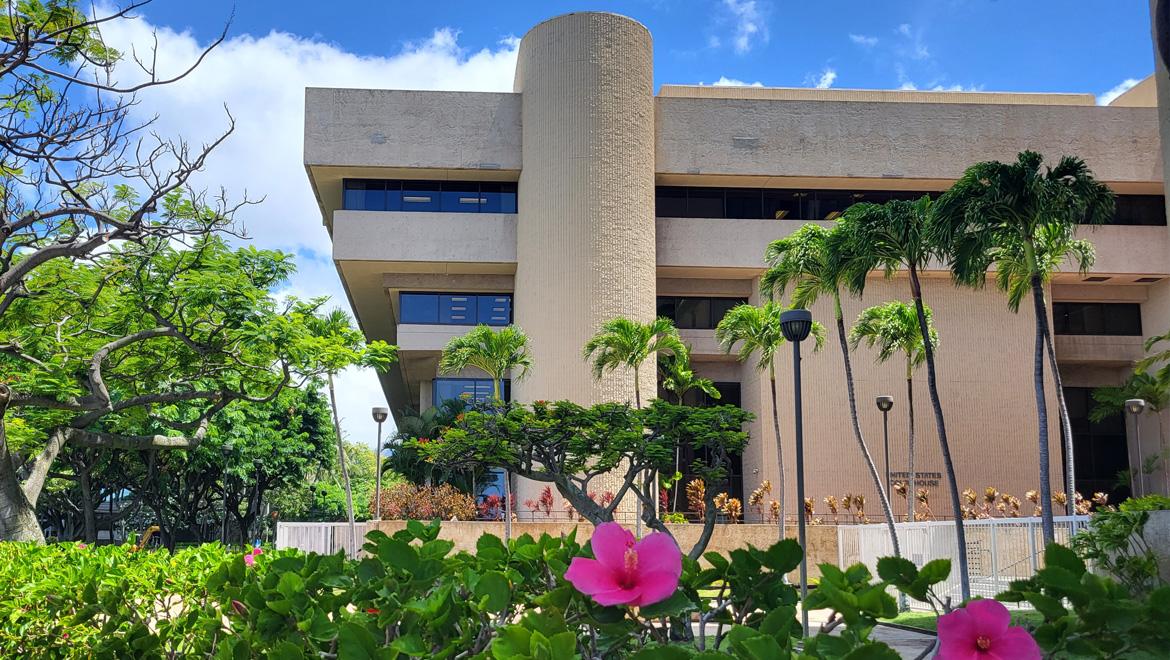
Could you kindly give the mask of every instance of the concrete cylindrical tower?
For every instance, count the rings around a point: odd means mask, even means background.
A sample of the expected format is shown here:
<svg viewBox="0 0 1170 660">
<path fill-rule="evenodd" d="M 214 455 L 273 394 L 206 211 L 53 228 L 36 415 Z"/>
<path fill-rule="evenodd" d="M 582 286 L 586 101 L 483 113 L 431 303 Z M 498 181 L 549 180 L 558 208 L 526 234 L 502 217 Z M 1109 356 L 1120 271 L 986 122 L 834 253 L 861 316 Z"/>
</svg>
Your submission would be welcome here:
<svg viewBox="0 0 1170 660">
<path fill-rule="evenodd" d="M 514 89 L 522 94 L 522 170 L 519 182 L 515 322 L 530 334 L 534 366 L 528 379 L 512 386 L 516 401 L 569 399 L 579 404 L 633 400 L 633 376 L 620 371 L 595 382 L 580 350 L 602 322 L 619 315 L 642 322 L 652 321 L 656 313 L 655 170 L 652 41 L 647 28 L 632 19 L 610 13 L 584 12 L 559 16 L 535 26 L 521 40 Z M 640 374 L 643 399 L 654 395 L 657 375 L 650 361 Z"/>
</svg>

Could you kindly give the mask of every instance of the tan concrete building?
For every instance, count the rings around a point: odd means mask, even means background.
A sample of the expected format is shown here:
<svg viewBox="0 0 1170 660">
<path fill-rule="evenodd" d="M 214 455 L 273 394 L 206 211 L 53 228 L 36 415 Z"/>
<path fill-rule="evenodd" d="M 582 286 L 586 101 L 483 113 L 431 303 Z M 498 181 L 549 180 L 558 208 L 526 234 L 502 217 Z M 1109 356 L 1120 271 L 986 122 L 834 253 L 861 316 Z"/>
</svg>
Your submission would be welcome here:
<svg viewBox="0 0 1170 660">
<path fill-rule="evenodd" d="M 651 34 L 639 23 L 610 13 L 573 13 L 542 22 L 523 37 L 512 94 L 309 88 L 306 93 L 305 166 L 334 244 L 334 259 L 364 333 L 400 346 L 401 361 L 381 379 L 392 411 L 426 408 L 438 398 L 490 388 L 471 372 L 454 379 L 437 374 L 439 354 L 446 341 L 478 323 L 516 323 L 531 335 L 535 366 L 529 379 L 510 384 L 510 396 L 519 401 L 568 398 L 582 404 L 632 399 L 632 377 L 620 373 L 594 383 L 579 350 L 602 321 L 620 314 L 641 321 L 670 315 L 692 348 L 696 371 L 716 382 L 726 397 L 758 415 L 736 488 L 748 493 L 764 479 L 777 480 L 768 383 L 754 367 L 721 354 L 712 327 L 732 304 L 758 301 L 764 247 L 809 222 L 828 224 L 850 203 L 939 194 L 977 160 L 1010 160 L 1027 148 L 1050 158 L 1077 154 L 1120 196 L 1114 223 L 1081 233 L 1097 246 L 1097 262 L 1089 276 L 1061 272 L 1050 289 L 1057 352 L 1076 428 L 1078 477 L 1086 490 L 1108 490 L 1136 453 L 1135 435 L 1121 418 L 1095 426 L 1086 420 L 1089 388 L 1120 383 L 1142 353 L 1145 338 L 1170 330 L 1170 260 L 1156 102 L 1152 83 L 1143 83 L 1107 107 L 1096 107 L 1093 95 L 739 88 L 665 85 L 653 94 Z M 994 487 L 1021 497 L 1038 483 L 1035 404 L 1032 386 L 1033 316 L 1011 313 L 999 292 L 955 289 L 941 269 L 925 274 L 924 295 L 942 339 L 938 354 L 939 388 L 961 489 Z M 850 428 L 840 349 L 833 335 L 824 352 L 804 358 L 808 494 L 822 514 L 825 495 L 866 494 L 870 518 L 881 517 L 876 494 Z M 902 363 L 877 364 L 863 347 L 853 357 L 862 429 L 880 469 L 883 464 L 882 419 L 873 399 L 889 393 L 897 400 L 890 417 L 891 470 L 906 471 L 906 388 Z M 937 516 L 951 515 L 923 371 L 916 383 L 917 470 Z M 863 300 L 844 301 L 847 321 L 869 306 L 910 298 L 907 279 L 874 277 Z M 777 364 L 786 465 L 794 466 L 790 355 L 784 351 Z M 1054 489 L 1063 476 L 1054 390 L 1049 380 Z M 1153 415 L 1140 424 L 1145 455 L 1165 446 Z M 1149 476 L 1148 490 L 1166 491 L 1165 470 Z M 824 303 L 813 308 L 814 318 L 831 324 L 832 308 Z M 521 484 L 518 500 L 536 495 Z"/>
</svg>

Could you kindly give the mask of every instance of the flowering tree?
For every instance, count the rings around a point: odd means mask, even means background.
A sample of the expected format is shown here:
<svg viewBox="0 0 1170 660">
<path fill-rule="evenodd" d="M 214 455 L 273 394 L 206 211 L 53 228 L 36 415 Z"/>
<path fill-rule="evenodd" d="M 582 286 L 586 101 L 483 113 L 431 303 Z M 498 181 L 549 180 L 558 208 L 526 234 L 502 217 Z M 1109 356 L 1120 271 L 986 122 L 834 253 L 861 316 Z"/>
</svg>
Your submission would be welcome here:
<svg viewBox="0 0 1170 660">
<path fill-rule="evenodd" d="M 614 512 L 627 495 L 642 501 L 642 520 L 653 529 L 670 534 L 653 505 L 649 484 L 654 484 L 659 471 L 672 468 L 676 445 L 686 442 L 708 458 L 691 467 L 710 487 L 704 492 L 704 531 L 690 554 L 696 559 L 706 547 L 716 521 L 714 497 L 730 475 L 731 456 L 741 455 L 749 436 L 741 428 L 753 415 L 736 407 L 688 408 L 656 400 L 640 411 L 625 404 L 600 404 L 588 409 L 566 401 L 550 403 L 539 401 L 529 406 L 511 403 L 477 406 L 445 431 L 440 438 L 414 443 L 427 459 L 446 467 L 478 465 L 502 468 L 530 479 L 552 485 L 579 515 L 595 525 L 612 521 Z M 591 498 L 594 480 L 604 475 L 618 478 L 619 485 L 612 500 L 604 504 Z"/>
</svg>

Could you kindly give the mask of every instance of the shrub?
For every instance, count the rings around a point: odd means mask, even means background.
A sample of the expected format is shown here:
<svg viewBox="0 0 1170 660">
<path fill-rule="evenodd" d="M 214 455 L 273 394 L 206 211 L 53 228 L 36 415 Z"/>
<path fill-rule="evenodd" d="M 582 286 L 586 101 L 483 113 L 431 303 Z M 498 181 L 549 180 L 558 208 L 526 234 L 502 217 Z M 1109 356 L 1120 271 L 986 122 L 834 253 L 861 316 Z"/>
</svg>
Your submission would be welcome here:
<svg viewBox="0 0 1170 660">
<path fill-rule="evenodd" d="M 475 520 L 478 512 L 474 498 L 445 483 L 437 486 L 423 486 L 407 483 L 402 483 L 383 489 L 381 499 L 381 518 L 389 520 Z M 373 511 L 375 504 L 374 494 L 370 496 L 369 510 Z"/>
</svg>

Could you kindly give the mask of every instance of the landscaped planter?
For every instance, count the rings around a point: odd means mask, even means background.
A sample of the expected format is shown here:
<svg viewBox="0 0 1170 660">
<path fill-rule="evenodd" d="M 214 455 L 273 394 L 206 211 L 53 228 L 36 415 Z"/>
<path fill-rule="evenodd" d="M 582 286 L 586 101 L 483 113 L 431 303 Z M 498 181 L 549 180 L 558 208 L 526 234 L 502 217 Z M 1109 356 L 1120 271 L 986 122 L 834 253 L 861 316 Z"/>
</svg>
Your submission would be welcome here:
<svg viewBox="0 0 1170 660">
<path fill-rule="evenodd" d="M 750 545 L 765 549 L 777 541 L 777 525 L 751 524 L 731 525 L 716 525 L 706 550 L 726 555 L 732 550 Z M 837 564 L 839 560 L 837 526 L 808 526 L 807 534 L 809 578 L 820 577 L 819 563 Z M 485 533 L 504 538 L 504 522 L 458 521 L 442 522 L 440 537 L 455 542 L 455 551 L 475 552 L 477 539 Z M 569 533 L 576 527 L 578 541 L 584 543 L 591 535 L 593 527 L 590 523 L 551 522 L 513 522 L 512 527 L 513 538 L 527 533 L 538 539 L 543 534 L 558 536 Z M 702 524 L 667 524 L 684 553 L 688 553 L 702 532 Z M 404 528 L 407 521 L 385 521 L 366 522 L 367 530 L 378 529 L 390 535 Z M 796 525 L 788 525 L 786 532 L 789 538 L 796 538 Z"/>
</svg>

